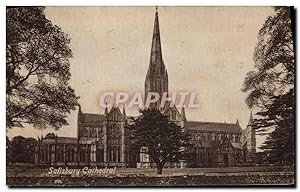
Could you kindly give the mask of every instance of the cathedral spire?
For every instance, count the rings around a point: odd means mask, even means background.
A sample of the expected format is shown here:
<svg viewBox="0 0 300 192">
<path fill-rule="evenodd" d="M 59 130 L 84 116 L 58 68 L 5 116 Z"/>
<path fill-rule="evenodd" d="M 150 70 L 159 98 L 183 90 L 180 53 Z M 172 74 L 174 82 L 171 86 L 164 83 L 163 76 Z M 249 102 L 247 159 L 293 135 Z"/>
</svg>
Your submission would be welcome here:
<svg viewBox="0 0 300 192">
<path fill-rule="evenodd" d="M 148 75 L 164 75 L 165 71 L 165 68 L 162 57 L 162 51 L 161 46 L 160 31 L 158 13 L 157 6 L 156 8 L 154 24 L 152 40 L 151 53 L 150 61 L 150 65 L 148 71 Z"/>
<path fill-rule="evenodd" d="M 160 105 L 160 101 L 164 93 L 168 93 L 168 76 L 167 71 L 162 58 L 162 52 L 160 34 L 159 20 L 158 15 L 158 11 L 156 7 L 155 15 L 153 32 L 152 39 L 149 68 L 148 69 L 145 81 L 145 101 L 147 97 L 149 92 L 155 92 L 159 94 L 160 98 L 158 102 L 154 103 L 150 104 L 155 107 L 159 107 Z"/>
</svg>

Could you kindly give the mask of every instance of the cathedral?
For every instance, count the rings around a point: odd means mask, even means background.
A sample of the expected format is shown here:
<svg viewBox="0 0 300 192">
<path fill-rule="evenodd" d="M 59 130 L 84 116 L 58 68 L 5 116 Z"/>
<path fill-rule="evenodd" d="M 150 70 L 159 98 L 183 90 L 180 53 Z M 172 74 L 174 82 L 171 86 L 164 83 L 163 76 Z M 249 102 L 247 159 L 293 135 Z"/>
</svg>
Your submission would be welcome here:
<svg viewBox="0 0 300 192">
<path fill-rule="evenodd" d="M 60 166 L 86 166 L 147 168 L 153 166 L 147 153 L 141 149 L 134 148 L 129 138 L 130 132 L 124 127 L 130 123 L 130 117 L 126 115 L 126 110 L 124 106 L 121 110 L 118 105 L 114 105 L 109 109 L 105 108 L 104 114 L 98 114 L 84 113 L 79 105 L 77 120 L 77 137 L 59 137 L 51 132 L 44 137 L 38 138 L 38 143 L 35 149 L 35 163 L 39 165 Z M 168 115 L 170 120 L 175 122 L 191 135 L 191 142 L 194 146 L 187 149 L 190 154 L 190 158 L 185 163 L 168 163 L 166 167 L 215 167 L 246 166 L 254 163 L 256 150 L 256 136 L 253 127 L 253 120 L 251 112 L 247 127 L 243 130 L 238 121 L 235 123 L 225 123 L 194 121 L 188 121 L 186 117 L 184 108 L 178 109 L 174 106 L 169 104 L 159 110 L 165 115 Z M 149 67 L 145 79 L 145 96 L 150 92 L 157 92 L 161 97 L 163 93 L 168 93 L 168 73 L 162 55 L 158 13 L 156 9 L 155 16 Z M 151 105 L 159 108 L 160 102 L 156 102 Z"/>
</svg>

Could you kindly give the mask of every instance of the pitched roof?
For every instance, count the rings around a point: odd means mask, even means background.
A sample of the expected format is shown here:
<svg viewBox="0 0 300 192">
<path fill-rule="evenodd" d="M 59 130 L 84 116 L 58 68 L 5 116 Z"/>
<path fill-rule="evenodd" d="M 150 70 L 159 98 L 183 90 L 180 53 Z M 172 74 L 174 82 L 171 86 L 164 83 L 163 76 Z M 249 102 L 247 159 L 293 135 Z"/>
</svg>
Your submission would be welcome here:
<svg viewBox="0 0 300 192">
<path fill-rule="evenodd" d="M 52 143 L 50 144 L 57 142 L 55 143 L 71 144 L 77 144 L 77 138 L 73 137 L 57 137 L 55 138 L 47 138 L 43 140 L 42 139 L 42 143 L 47 143 L 45 144 Z"/>
<path fill-rule="evenodd" d="M 57 143 L 66 143 L 73 144 L 77 144 L 77 138 L 73 137 L 57 137 Z"/>
<path fill-rule="evenodd" d="M 240 126 L 236 124 L 227 123 L 209 122 L 208 122 L 189 121 L 185 123 L 185 127 L 189 130 L 199 131 L 204 132 L 208 132 L 225 133 L 241 133 L 242 131 Z"/>
</svg>

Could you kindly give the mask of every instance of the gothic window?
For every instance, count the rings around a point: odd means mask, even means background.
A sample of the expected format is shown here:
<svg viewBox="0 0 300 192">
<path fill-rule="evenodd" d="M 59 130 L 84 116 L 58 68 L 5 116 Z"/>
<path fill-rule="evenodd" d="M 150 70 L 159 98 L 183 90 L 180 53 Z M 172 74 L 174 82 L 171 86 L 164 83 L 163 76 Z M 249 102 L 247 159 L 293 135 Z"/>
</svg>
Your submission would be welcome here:
<svg viewBox="0 0 300 192">
<path fill-rule="evenodd" d="M 48 161 L 48 151 L 46 147 L 45 152 L 45 161 Z"/>
<path fill-rule="evenodd" d="M 85 154 L 84 150 L 81 149 L 79 152 L 79 158 L 80 162 L 84 162 L 85 158 Z"/>
<path fill-rule="evenodd" d="M 110 128 L 111 134 L 112 136 L 114 133 L 114 128 L 113 124 Z"/>
<path fill-rule="evenodd" d="M 120 162 L 121 162 L 121 151 L 119 147 L 117 151 L 118 153 L 118 157 L 117 161 Z"/>
<path fill-rule="evenodd" d="M 111 151 L 111 157 L 112 155 L 111 160 L 113 162 L 115 162 L 115 150 L 113 148 Z"/>
<path fill-rule="evenodd" d="M 72 156 L 71 149 L 67 149 L 66 160 L 67 162 L 71 162 L 72 160 Z"/>
<path fill-rule="evenodd" d="M 111 159 L 111 150 L 108 150 L 108 160 L 110 163 Z"/>
<path fill-rule="evenodd" d="M 65 150 L 64 146 L 60 146 L 60 160 L 62 163 L 65 159 L 64 160 L 65 153 L 65 151 L 64 148 Z"/>
<path fill-rule="evenodd" d="M 42 148 L 40 151 L 40 155 L 41 159 L 40 157 L 41 161 L 44 161 L 44 150 Z"/>
<path fill-rule="evenodd" d="M 71 153 L 70 149 L 67 149 L 66 154 L 66 161 L 69 162 L 71 161 Z M 62 156 L 61 158 L 60 156 L 61 162 L 63 160 Z"/>
<path fill-rule="evenodd" d="M 100 161 L 103 162 L 104 162 L 104 150 L 102 148 L 100 151 Z"/>
<path fill-rule="evenodd" d="M 72 149 L 68 149 L 68 162 L 72 162 L 73 161 L 72 157 L 73 159 L 72 154 Z"/>
<path fill-rule="evenodd" d="M 64 160 L 64 150 L 63 146 L 59 146 L 57 157 L 59 159 L 56 161 L 63 162 Z"/>
<path fill-rule="evenodd" d="M 98 149 L 97 147 L 96 152 L 96 162 L 101 162 L 101 158 L 102 154 L 101 153 L 101 149 Z"/>
<path fill-rule="evenodd" d="M 57 147 L 56 154 L 56 161 L 58 161 L 59 163 L 60 159 L 60 152 L 61 154 L 60 149 L 61 148 Z"/>
<path fill-rule="evenodd" d="M 161 87 L 160 80 L 156 80 L 159 82 L 157 82 L 158 84 L 158 88 L 157 90 L 160 94 Z"/>
<path fill-rule="evenodd" d="M 103 129 L 99 128 L 98 133 L 98 137 L 101 137 L 102 135 L 102 130 Z"/>
<path fill-rule="evenodd" d="M 46 158 L 45 152 L 46 154 L 46 149 L 44 148 L 42 149 L 41 150 L 41 159 L 42 161 L 46 161 L 45 157 Z"/>
<path fill-rule="evenodd" d="M 75 153 L 73 148 L 71 151 L 71 162 L 73 162 L 75 158 L 74 157 Z"/>
</svg>

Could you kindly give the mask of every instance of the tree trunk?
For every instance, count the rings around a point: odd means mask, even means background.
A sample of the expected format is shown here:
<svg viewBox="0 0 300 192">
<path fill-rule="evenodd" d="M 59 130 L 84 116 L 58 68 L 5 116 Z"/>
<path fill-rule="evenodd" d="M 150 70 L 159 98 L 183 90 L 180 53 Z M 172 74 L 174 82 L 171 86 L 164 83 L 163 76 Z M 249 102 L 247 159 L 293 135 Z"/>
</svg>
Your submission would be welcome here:
<svg viewBox="0 0 300 192">
<path fill-rule="evenodd" d="M 162 174 L 163 166 L 164 165 L 158 164 L 157 165 L 157 174 Z"/>
</svg>

